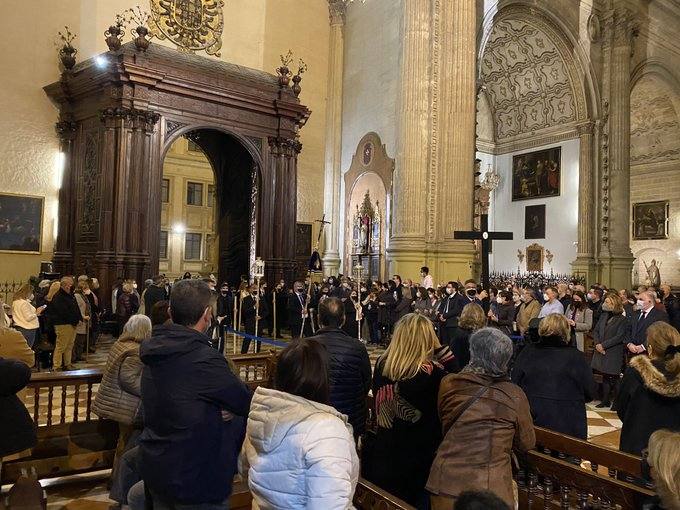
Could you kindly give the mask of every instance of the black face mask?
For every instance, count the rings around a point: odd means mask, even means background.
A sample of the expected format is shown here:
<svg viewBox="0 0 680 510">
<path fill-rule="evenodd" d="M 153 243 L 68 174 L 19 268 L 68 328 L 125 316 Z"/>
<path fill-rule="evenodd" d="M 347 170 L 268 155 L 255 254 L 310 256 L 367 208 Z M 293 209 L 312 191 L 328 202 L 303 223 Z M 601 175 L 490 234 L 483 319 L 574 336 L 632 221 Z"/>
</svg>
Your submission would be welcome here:
<svg viewBox="0 0 680 510">
<path fill-rule="evenodd" d="M 472 289 L 468 289 L 466 292 L 467 296 L 470 297 L 474 297 L 476 294 L 476 290 Z"/>
</svg>

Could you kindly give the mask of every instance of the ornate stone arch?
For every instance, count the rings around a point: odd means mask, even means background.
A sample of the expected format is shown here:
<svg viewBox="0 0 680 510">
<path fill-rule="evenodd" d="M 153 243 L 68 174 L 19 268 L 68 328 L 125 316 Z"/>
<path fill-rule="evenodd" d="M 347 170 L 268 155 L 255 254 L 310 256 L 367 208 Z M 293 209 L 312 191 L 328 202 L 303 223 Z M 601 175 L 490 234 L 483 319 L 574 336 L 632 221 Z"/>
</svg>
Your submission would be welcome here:
<svg viewBox="0 0 680 510">
<path fill-rule="evenodd" d="M 577 125 L 589 119 L 597 118 L 599 111 L 599 95 L 596 88 L 592 70 L 579 44 L 562 24 L 548 12 L 519 1 L 498 10 L 490 9 L 484 18 L 479 47 L 479 65 L 478 74 L 488 96 L 498 144 L 517 142 L 529 137 L 534 138 L 542 134 L 548 135 L 568 131 L 575 136 Z"/>
</svg>

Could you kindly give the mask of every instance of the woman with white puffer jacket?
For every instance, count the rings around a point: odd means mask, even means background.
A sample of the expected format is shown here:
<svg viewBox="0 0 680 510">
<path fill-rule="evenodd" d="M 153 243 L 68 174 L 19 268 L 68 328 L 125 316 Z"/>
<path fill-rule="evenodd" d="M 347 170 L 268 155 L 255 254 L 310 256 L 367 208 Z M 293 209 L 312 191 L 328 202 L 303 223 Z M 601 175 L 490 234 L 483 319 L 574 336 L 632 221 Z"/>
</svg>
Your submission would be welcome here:
<svg viewBox="0 0 680 510">
<path fill-rule="evenodd" d="M 352 501 L 359 474 L 359 463 L 351 426 L 347 417 L 328 405 L 329 387 L 327 354 L 324 346 L 315 340 L 301 339 L 292 342 L 279 356 L 275 379 L 276 389 L 258 388 L 254 394 L 248 419 L 246 435 L 239 462 L 240 475 L 248 478 L 248 484 L 253 497 L 252 508 L 257 510 L 296 509 L 343 510 L 353 508 Z"/>
</svg>

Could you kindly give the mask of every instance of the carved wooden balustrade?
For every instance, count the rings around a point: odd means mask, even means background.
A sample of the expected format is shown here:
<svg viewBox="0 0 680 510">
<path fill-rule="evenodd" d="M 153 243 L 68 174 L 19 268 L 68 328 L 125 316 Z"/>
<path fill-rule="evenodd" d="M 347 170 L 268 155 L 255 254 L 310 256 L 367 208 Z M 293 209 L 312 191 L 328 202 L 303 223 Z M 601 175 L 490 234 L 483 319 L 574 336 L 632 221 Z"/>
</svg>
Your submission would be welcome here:
<svg viewBox="0 0 680 510">
<path fill-rule="evenodd" d="M 648 488 L 633 482 L 642 478 L 640 458 L 545 429 L 536 426 L 537 448 L 528 453 L 520 462 L 521 467 L 517 477 L 519 493 L 519 508 L 524 509 L 552 508 L 569 509 L 598 508 L 604 510 L 640 508 L 642 500 L 653 496 L 654 492 Z"/>
<path fill-rule="evenodd" d="M 234 371 L 253 391 L 259 386 L 271 387 L 276 366 L 276 354 L 274 350 L 257 354 L 246 354 L 229 356 L 228 360 Z"/>
</svg>

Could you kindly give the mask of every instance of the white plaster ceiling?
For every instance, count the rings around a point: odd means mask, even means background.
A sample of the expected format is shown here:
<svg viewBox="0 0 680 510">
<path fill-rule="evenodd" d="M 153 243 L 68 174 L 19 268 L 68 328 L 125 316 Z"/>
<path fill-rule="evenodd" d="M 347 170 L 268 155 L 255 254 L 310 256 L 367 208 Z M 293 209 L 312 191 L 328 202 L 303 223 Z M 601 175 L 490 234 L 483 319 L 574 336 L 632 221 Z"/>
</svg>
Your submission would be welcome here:
<svg viewBox="0 0 680 510">
<path fill-rule="evenodd" d="M 483 53 L 481 65 L 482 80 L 487 89 L 494 120 L 497 141 L 559 125 L 576 120 L 577 114 L 572 85 L 564 59 L 557 46 L 544 31 L 524 20 L 504 19 L 494 25 Z"/>
</svg>

